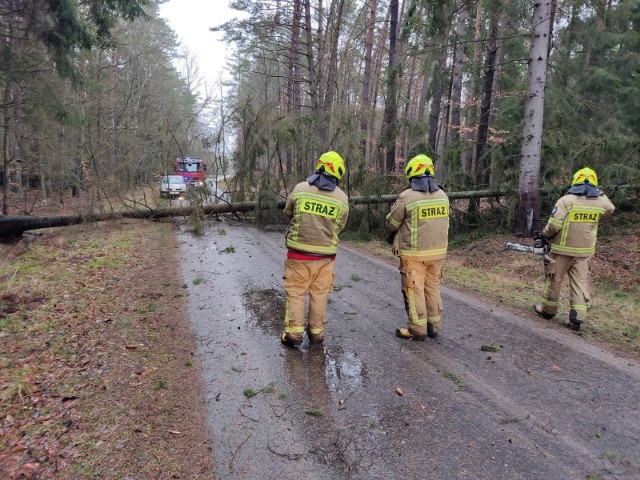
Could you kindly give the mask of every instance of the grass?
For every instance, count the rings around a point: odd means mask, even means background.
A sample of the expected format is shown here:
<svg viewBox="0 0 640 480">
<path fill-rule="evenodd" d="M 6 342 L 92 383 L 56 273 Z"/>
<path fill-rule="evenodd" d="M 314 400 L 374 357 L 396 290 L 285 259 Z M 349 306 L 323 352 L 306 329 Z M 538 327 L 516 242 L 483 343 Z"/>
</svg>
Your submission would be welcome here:
<svg viewBox="0 0 640 480">
<path fill-rule="evenodd" d="M 535 317 L 531 311 L 531 305 L 540 302 L 544 281 L 540 256 L 504 250 L 504 241 L 515 241 L 509 236 L 486 236 L 450 234 L 449 251 L 443 266 L 443 283 L 448 287 L 479 297 L 483 301 L 494 304 L 498 303 L 504 309 L 520 314 L 531 314 L 532 322 Z M 605 253 L 597 255 L 599 271 L 591 270 L 589 290 L 592 296 L 593 306 L 588 313 L 587 320 L 578 335 L 603 343 L 618 352 L 625 352 L 635 357 L 640 357 L 640 286 L 637 276 L 629 275 L 628 260 L 619 261 L 614 254 L 628 250 L 628 238 L 622 236 L 607 240 L 607 248 L 614 253 L 608 260 Z M 377 239 L 367 243 L 353 242 L 352 246 L 397 265 L 397 259 L 392 256 L 388 245 Z M 546 321 L 559 324 L 568 317 L 569 303 L 569 288 L 566 279 L 561 289 L 559 313 L 554 320 Z M 636 279 L 635 283 L 622 283 L 623 274 L 628 278 Z"/>
<path fill-rule="evenodd" d="M 245 389 L 244 389 L 243 393 L 246 398 L 250 398 L 255 396 L 257 395 L 257 391 L 251 388 L 247 388 Z"/>
<path fill-rule="evenodd" d="M 271 382 L 260 390 L 264 393 L 275 393 L 277 389 L 275 383 Z"/>
<path fill-rule="evenodd" d="M 279 399 L 283 399 L 287 398 L 289 394 L 287 390 L 282 390 L 278 392 L 278 397 Z"/>
<path fill-rule="evenodd" d="M 158 222 L 108 222 L 98 226 L 86 225 L 57 229 L 7 250 L 0 260 L 0 389 L 3 416 L 9 415 L 16 421 L 4 424 L 0 450 L 13 453 L 11 462 L 18 465 L 42 458 L 40 474 L 53 465 L 61 466 L 55 478 L 104 478 L 107 472 L 119 478 L 144 471 L 146 461 L 122 456 L 116 445 L 125 444 L 134 451 L 142 451 L 146 446 L 135 439 L 140 436 L 121 424 L 124 417 L 119 410 L 134 412 L 129 420 L 138 425 L 146 407 L 156 408 L 158 419 L 148 420 L 151 425 L 169 417 L 171 425 L 194 415 L 190 412 L 167 413 L 166 403 L 176 391 L 185 394 L 185 377 L 195 377 L 184 367 L 193 364 L 183 343 L 172 338 L 166 349 L 162 344 L 170 328 L 158 319 L 168 317 L 167 311 L 176 307 L 167 301 L 180 286 L 176 278 L 165 282 L 165 265 L 158 271 L 159 252 L 174 251 L 171 224 Z M 175 465 L 183 461 L 172 456 L 158 455 Z M 141 241 L 154 249 L 132 251 Z M 7 457 L 0 459 L 0 471 L 6 472 Z M 171 288 L 162 294 L 154 290 L 154 285 Z M 155 436 L 151 441 L 164 445 L 161 437 Z M 95 448 L 96 438 L 102 442 L 102 448 Z M 28 451 L 17 448 L 23 444 L 29 445 Z M 145 346 L 126 350 L 126 345 Z M 184 461 L 183 472 L 192 467 Z"/>
<path fill-rule="evenodd" d="M 480 348 L 481 351 L 490 352 L 501 352 L 501 348 L 497 346 L 489 345 L 482 345 Z"/>
<path fill-rule="evenodd" d="M 153 387 L 153 390 L 156 391 L 167 388 L 167 382 L 163 380 L 159 380 Z"/>
<path fill-rule="evenodd" d="M 506 424 L 516 423 L 520 422 L 520 419 L 518 417 L 508 416 L 506 417 L 504 417 L 499 420 L 499 424 L 503 425 Z"/>
<path fill-rule="evenodd" d="M 462 374 L 457 374 L 448 370 L 444 370 L 441 374 L 444 378 L 450 379 L 454 381 L 458 386 L 458 387 L 463 388 L 464 386 L 464 378 Z"/>
</svg>

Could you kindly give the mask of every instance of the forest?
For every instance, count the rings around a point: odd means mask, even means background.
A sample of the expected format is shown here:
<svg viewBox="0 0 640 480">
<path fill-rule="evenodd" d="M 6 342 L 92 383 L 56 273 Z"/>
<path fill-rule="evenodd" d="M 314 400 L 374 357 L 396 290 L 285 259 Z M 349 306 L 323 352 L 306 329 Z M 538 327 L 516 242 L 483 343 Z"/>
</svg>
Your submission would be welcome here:
<svg viewBox="0 0 640 480">
<path fill-rule="evenodd" d="M 8 0 L 0 6 L 1 53 L 2 215 L 32 215 L 40 202 L 63 203 L 68 196 L 84 196 L 90 209 L 147 203 L 161 176 L 172 172 L 175 156 L 192 155 L 208 158 L 210 175 L 230 174 L 228 186 L 234 201 L 252 200 L 272 204 L 309 173 L 319 153 L 336 149 L 347 162 L 348 174 L 342 183 L 350 195 L 393 195 L 403 188 L 402 167 L 414 154 L 425 153 L 435 160 L 437 181 L 449 192 L 490 189 L 511 193 L 499 199 L 467 201 L 458 211 L 466 226 L 479 224 L 478 213 L 496 212 L 497 223 L 517 234 L 529 234 L 569 182 L 573 171 L 586 166 L 596 169 L 605 192 L 621 210 L 638 210 L 640 171 L 640 4 L 633 0 L 557 0 L 548 2 L 477 0 L 235 0 L 228 3 L 239 12 L 236 19 L 219 26 L 212 17 L 211 31 L 221 31 L 235 52 L 227 64 L 232 80 L 203 78 L 192 53 L 178 44 L 176 36 L 159 14 L 158 0 L 91 0 L 80 4 L 72 0 Z M 351 219 L 354 227 L 374 232 L 380 225 L 379 216 L 369 214 Z"/>
</svg>

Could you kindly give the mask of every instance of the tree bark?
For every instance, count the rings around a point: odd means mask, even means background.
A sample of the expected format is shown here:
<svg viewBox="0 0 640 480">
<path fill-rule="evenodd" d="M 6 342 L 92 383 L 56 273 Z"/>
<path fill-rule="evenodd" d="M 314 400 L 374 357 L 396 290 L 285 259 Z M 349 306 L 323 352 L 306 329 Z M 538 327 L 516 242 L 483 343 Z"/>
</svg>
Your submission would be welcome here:
<svg viewBox="0 0 640 480">
<path fill-rule="evenodd" d="M 172 207 L 156 209 L 141 209 L 81 215 L 43 216 L 0 216 L 0 238 L 7 238 L 21 235 L 25 231 L 38 229 L 58 227 L 101 221 L 117 220 L 122 218 L 141 219 L 157 219 L 178 216 L 188 216 L 193 214 L 197 209 L 206 215 L 213 214 L 236 213 L 252 211 L 258 209 L 258 202 L 246 201 L 248 202 L 223 203 L 201 206 Z M 510 195 L 509 191 L 499 190 L 483 190 L 479 191 L 449 192 L 447 196 L 451 199 L 459 199 L 493 197 L 499 197 Z M 391 204 L 397 199 L 397 195 L 380 195 L 378 196 L 357 196 L 349 198 L 349 204 L 379 204 L 384 203 Z M 283 209 L 285 205 L 285 200 L 279 200 L 276 204 L 263 206 L 263 208 L 272 208 Z"/>
<path fill-rule="evenodd" d="M 301 9 L 301 0 L 294 0 L 291 34 L 291 39 L 289 47 L 288 57 L 289 63 L 288 67 L 289 71 L 288 86 L 288 109 L 290 113 L 299 112 L 300 106 L 300 31 Z"/>
<path fill-rule="evenodd" d="M 451 126 L 452 131 L 451 136 L 451 144 L 455 146 L 460 142 L 461 114 L 462 88 L 464 57 L 464 43 L 466 22 L 468 13 L 464 0 L 457 0 L 458 11 L 456 29 L 456 43 L 454 51 L 453 70 L 453 76 L 451 92 Z"/>
<path fill-rule="evenodd" d="M 396 151 L 395 144 L 397 132 L 397 79 L 398 75 L 397 66 L 397 34 L 398 12 L 398 0 L 391 0 L 389 5 L 390 19 L 388 64 L 387 81 L 387 91 L 383 122 L 384 128 L 384 132 L 382 140 L 384 149 L 386 150 L 385 161 L 385 169 L 386 173 L 392 173 L 395 169 L 395 157 Z"/>
<path fill-rule="evenodd" d="M 362 97 L 361 110 L 361 120 L 360 125 L 362 137 L 362 150 L 363 158 L 367 159 L 369 147 L 369 119 L 371 115 L 371 80 L 372 62 L 373 42 L 377 9 L 377 0 L 370 0 L 370 10 L 368 19 L 366 39 L 365 40 L 364 65 Z"/>
<path fill-rule="evenodd" d="M 434 87 L 433 89 L 432 100 L 429 117 L 428 144 L 434 154 L 437 152 L 437 136 L 439 124 L 442 101 L 442 96 L 444 81 L 444 72 L 446 64 L 448 45 L 448 25 L 445 24 L 442 39 L 442 50 L 438 57 L 438 63 L 434 66 L 435 70 L 433 76 Z"/>
<path fill-rule="evenodd" d="M 473 133 L 477 126 L 477 98 L 478 94 L 477 90 L 478 78 L 477 72 L 479 69 L 480 47 L 480 22 L 482 11 L 481 2 L 477 2 L 476 11 L 474 34 L 473 53 L 471 67 L 471 71 L 468 86 L 466 118 L 465 125 L 469 131 L 462 136 L 464 141 L 470 142 L 473 137 Z M 470 146 L 463 151 L 462 160 L 463 171 L 474 176 L 475 168 L 474 153 L 473 148 Z"/>
<path fill-rule="evenodd" d="M 329 112 L 332 107 L 333 101 L 337 88 L 336 83 L 338 56 L 338 48 L 340 32 L 342 23 L 345 0 L 334 0 L 330 9 L 336 13 L 330 17 L 329 21 L 333 23 L 330 46 L 328 72 L 327 74 L 324 107 L 325 112 Z M 325 131 L 330 134 L 331 129 L 329 128 Z"/>
<path fill-rule="evenodd" d="M 475 186 L 488 184 L 488 173 L 486 168 L 487 162 L 484 157 L 488 138 L 488 133 L 491 107 L 493 80 L 495 69 L 495 61 L 497 53 L 497 35 L 498 21 L 492 16 L 491 21 L 489 43 L 485 61 L 484 75 L 480 113 L 476 147 L 476 153 Z"/>
<path fill-rule="evenodd" d="M 545 91 L 550 18 L 551 10 L 551 0 L 535 1 L 532 19 L 533 32 L 529 52 L 527 96 L 525 102 L 525 108 L 520 166 L 518 197 L 518 204 L 516 212 L 514 233 L 518 235 L 527 235 L 539 227 L 540 205 L 539 207 L 540 159 L 544 111 L 544 95 Z"/>
</svg>

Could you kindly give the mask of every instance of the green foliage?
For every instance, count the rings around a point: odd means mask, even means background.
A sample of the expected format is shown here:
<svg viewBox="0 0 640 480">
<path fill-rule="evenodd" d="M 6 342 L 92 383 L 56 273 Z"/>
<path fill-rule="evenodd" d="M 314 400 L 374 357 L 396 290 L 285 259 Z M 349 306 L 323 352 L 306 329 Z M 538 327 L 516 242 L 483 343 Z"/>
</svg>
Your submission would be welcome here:
<svg viewBox="0 0 640 480">
<path fill-rule="evenodd" d="M 244 390 L 243 393 L 246 398 L 250 398 L 256 395 L 257 395 L 257 391 L 251 388 L 248 388 Z"/>
<path fill-rule="evenodd" d="M 258 192 L 257 205 L 255 216 L 255 221 L 257 225 L 262 226 L 269 224 L 277 224 L 283 222 L 282 210 L 277 207 L 278 199 L 274 186 L 272 186 L 275 182 L 265 177 Z"/>
<path fill-rule="evenodd" d="M 322 410 L 320 409 L 314 408 L 316 409 L 308 409 L 303 412 L 311 416 L 322 416 L 323 414 Z"/>
<path fill-rule="evenodd" d="M 102 48 L 107 48 L 113 45 L 111 32 L 115 25 L 118 17 L 131 21 L 144 15 L 143 6 L 149 4 L 148 0 L 90 0 L 87 8 L 80 9 L 76 1 L 70 0 L 47 0 L 51 19 L 50 27 L 42 31 L 41 35 L 45 44 L 52 49 L 55 63 L 59 73 L 63 77 L 77 81 L 81 78 L 74 62 L 74 55 L 77 49 L 89 50 L 95 47 Z"/>
</svg>

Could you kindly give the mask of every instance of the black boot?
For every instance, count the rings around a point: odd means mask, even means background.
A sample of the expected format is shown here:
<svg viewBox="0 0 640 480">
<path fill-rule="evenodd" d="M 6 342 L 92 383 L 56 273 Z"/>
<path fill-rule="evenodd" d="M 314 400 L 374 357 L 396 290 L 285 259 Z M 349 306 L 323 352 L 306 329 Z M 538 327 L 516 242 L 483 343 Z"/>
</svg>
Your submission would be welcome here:
<svg viewBox="0 0 640 480">
<path fill-rule="evenodd" d="M 581 327 L 582 321 L 577 319 L 577 314 L 576 310 L 572 309 L 571 309 L 569 314 L 570 328 L 576 331 L 579 331 Z"/>
<path fill-rule="evenodd" d="M 427 325 L 427 336 L 430 338 L 435 338 L 437 337 L 439 332 L 434 330 L 434 328 L 433 324 L 429 323 Z"/>
<path fill-rule="evenodd" d="M 300 340 L 292 339 L 287 333 L 283 331 L 280 338 L 281 339 L 281 343 L 287 346 L 294 348 L 301 344 L 303 342 Z"/>
<path fill-rule="evenodd" d="M 553 314 L 548 313 L 543 310 L 543 306 L 539 304 L 535 304 L 534 306 L 533 304 L 533 309 L 536 314 L 546 319 L 552 319 L 555 315 Z"/>
<path fill-rule="evenodd" d="M 426 335 L 416 335 L 406 328 L 399 328 L 397 329 L 396 330 L 396 336 L 403 339 L 413 340 L 420 341 L 425 341 L 426 337 Z"/>
</svg>

